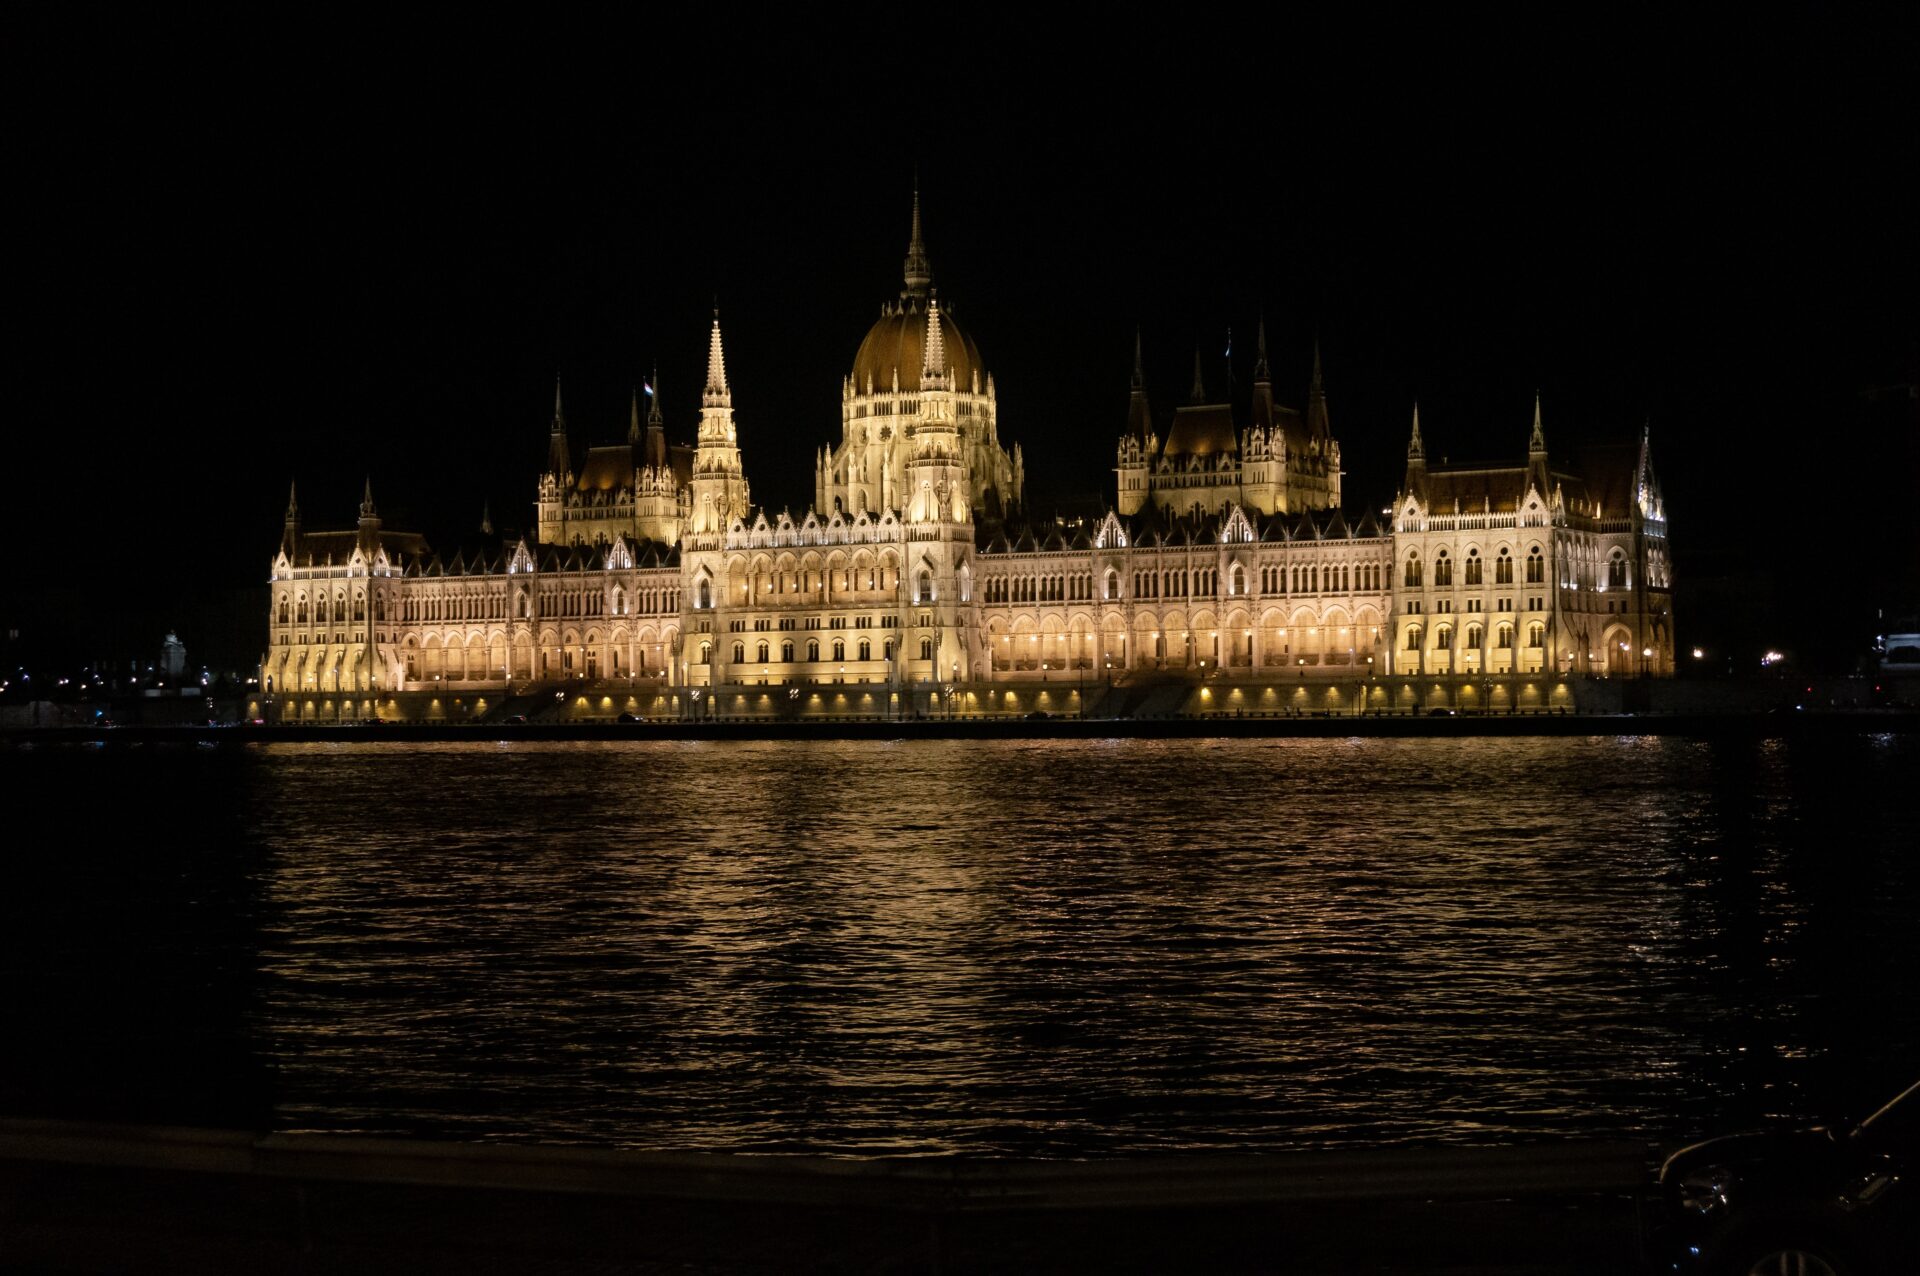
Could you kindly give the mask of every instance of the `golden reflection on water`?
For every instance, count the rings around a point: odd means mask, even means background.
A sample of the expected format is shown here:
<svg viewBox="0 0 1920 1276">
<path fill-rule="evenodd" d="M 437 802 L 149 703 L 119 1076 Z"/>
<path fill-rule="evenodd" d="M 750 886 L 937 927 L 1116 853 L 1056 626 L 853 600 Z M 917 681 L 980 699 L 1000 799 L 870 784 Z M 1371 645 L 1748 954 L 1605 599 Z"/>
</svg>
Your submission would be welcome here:
<svg viewBox="0 0 1920 1276">
<path fill-rule="evenodd" d="M 1915 877 L 1889 854 L 1920 830 L 1914 801 L 1859 801 L 1915 759 L 1912 745 L 1863 742 L 1840 760 L 1765 746 L 1649 739 L 808 743 L 669 742 L 275 746 L 253 751 L 250 801 L 265 908 L 256 1032 L 275 1069 L 282 1125 L 735 1150 L 1053 1155 L 1653 1132 L 1707 1119 L 1748 1090 L 1775 1104 L 1797 1075 L 1783 1065 L 1831 1050 L 1841 970 L 1864 957 L 1911 964 L 1882 905 L 1914 902 Z M 1809 817 L 1850 839 L 1844 865 L 1816 850 Z"/>
</svg>

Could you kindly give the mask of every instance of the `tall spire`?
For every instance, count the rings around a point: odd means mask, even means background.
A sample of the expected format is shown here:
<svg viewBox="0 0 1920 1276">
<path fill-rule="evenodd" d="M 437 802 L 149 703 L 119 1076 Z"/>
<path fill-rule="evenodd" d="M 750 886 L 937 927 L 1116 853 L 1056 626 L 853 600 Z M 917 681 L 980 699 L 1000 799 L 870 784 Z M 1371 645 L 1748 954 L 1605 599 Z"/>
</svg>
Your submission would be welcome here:
<svg viewBox="0 0 1920 1276">
<path fill-rule="evenodd" d="M 658 391 L 659 381 L 656 362 L 651 379 L 647 384 L 650 399 L 647 420 L 649 426 L 665 424 L 660 406 Z"/>
<path fill-rule="evenodd" d="M 290 524 L 298 522 L 298 509 L 296 495 L 296 484 L 295 480 L 290 480 L 289 500 L 286 512 L 286 521 Z"/>
<path fill-rule="evenodd" d="M 1536 390 L 1532 427 L 1529 442 L 1529 453 L 1545 453 L 1547 449 L 1545 443 L 1542 423 L 1540 395 Z"/>
<path fill-rule="evenodd" d="M 658 392 L 659 381 L 656 364 L 651 379 L 647 384 L 650 399 L 645 440 L 644 464 L 657 470 L 664 469 L 667 464 L 668 452 L 665 439 L 664 420 Z"/>
<path fill-rule="evenodd" d="M 628 438 L 628 442 L 630 446 L 639 444 L 641 440 L 641 420 L 638 400 L 639 392 L 638 388 L 634 388 L 632 392 Z"/>
<path fill-rule="evenodd" d="M 1331 439 L 1325 390 L 1322 377 L 1320 343 L 1316 334 L 1314 345 L 1313 364 L 1308 397 L 1307 426 L 1310 435 L 1325 440 Z"/>
<path fill-rule="evenodd" d="M 910 243 L 904 266 L 904 280 L 906 293 L 915 296 L 923 295 L 932 281 L 923 239 L 917 176 L 914 183 Z"/>
<path fill-rule="evenodd" d="M 1418 405 L 1416 400 L 1413 407 L 1411 436 L 1408 448 L 1409 463 L 1417 461 L 1424 462 L 1424 447 L 1419 424 Z"/>
<path fill-rule="evenodd" d="M 726 374 L 721 329 L 716 305 L 710 336 L 709 358 L 704 397 L 705 401 L 725 400 L 730 398 Z"/>
<path fill-rule="evenodd" d="M 937 382 L 944 385 L 946 374 L 946 364 L 943 335 L 936 295 L 930 300 L 927 315 L 927 326 L 923 349 L 924 353 L 921 385 L 926 387 Z"/>
<path fill-rule="evenodd" d="M 371 489 L 370 474 L 366 478 L 363 494 L 363 498 L 360 508 L 360 519 L 365 520 L 377 517 Z"/>
<path fill-rule="evenodd" d="M 1150 408 L 1146 393 L 1140 328 L 1136 325 L 1134 360 L 1127 429 L 1127 434 L 1145 445 L 1153 434 Z"/>
<path fill-rule="evenodd" d="M 494 530 L 490 515 L 490 502 L 483 498 L 483 514 L 479 529 L 483 536 L 493 536 Z"/>
<path fill-rule="evenodd" d="M 1192 386 L 1190 390 L 1190 402 L 1197 405 L 1206 402 L 1206 395 L 1204 386 L 1200 348 L 1196 341 L 1194 356 L 1194 374 Z"/>
<path fill-rule="evenodd" d="M 562 479 L 571 472 L 562 402 L 560 377 L 556 374 L 553 418 L 550 429 L 549 454 L 549 472 L 557 479 Z"/>
<path fill-rule="evenodd" d="M 1260 317 L 1257 333 L 1257 354 L 1254 373 L 1256 383 L 1270 380 L 1267 350 L 1264 314 Z"/>
</svg>

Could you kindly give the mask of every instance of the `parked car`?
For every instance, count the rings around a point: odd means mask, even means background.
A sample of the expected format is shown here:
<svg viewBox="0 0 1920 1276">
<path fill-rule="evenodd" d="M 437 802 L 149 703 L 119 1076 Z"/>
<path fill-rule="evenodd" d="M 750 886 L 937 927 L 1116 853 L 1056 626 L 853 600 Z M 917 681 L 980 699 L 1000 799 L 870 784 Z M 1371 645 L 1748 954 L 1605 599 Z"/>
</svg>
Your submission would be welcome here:
<svg viewBox="0 0 1920 1276">
<path fill-rule="evenodd" d="M 505 723 L 511 725 L 524 725 L 528 723 L 527 715 L 521 714 L 508 715 L 504 720 Z"/>
<path fill-rule="evenodd" d="M 623 712 L 618 717 L 617 721 L 622 724 L 636 724 L 644 721 L 639 715 L 629 712 Z"/>
<path fill-rule="evenodd" d="M 1863 1276 L 1914 1271 L 1920 1254 L 1920 1194 L 1912 1177 L 1919 1172 L 1920 1085 L 1916 1083 L 1859 1123 L 1766 1130 L 1711 1139 L 1674 1152 L 1660 1170 L 1663 1215 L 1657 1247 L 1665 1270 L 1746 1276 Z"/>
</svg>

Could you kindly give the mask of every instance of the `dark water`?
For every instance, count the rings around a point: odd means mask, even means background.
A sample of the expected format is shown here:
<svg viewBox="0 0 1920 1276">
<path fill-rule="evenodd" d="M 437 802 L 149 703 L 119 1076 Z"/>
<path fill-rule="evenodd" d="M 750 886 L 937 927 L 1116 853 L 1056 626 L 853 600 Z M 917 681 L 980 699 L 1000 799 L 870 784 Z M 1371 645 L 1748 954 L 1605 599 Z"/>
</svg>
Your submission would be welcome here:
<svg viewBox="0 0 1920 1276">
<path fill-rule="evenodd" d="M 7 1035 L 0 1109 L 76 1116 L 671 1148 L 852 1154 L 965 1153 L 1051 1156 L 1582 1136 L 1681 1137 L 1774 1115 L 1825 1115 L 1920 1074 L 1920 960 L 1911 932 L 1920 910 L 1920 740 L 1866 737 L 1821 745 L 1648 739 L 1409 741 L 460 744 L 7 750 L 0 761 L 13 826 L 0 883 Z"/>
</svg>

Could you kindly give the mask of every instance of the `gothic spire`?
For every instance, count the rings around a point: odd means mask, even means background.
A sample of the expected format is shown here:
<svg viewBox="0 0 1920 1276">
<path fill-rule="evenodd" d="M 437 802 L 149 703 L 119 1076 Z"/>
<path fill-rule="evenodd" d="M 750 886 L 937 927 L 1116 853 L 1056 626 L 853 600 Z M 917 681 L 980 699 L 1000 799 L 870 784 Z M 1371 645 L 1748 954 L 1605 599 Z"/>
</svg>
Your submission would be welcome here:
<svg viewBox="0 0 1920 1276">
<path fill-rule="evenodd" d="M 1545 453 L 1547 449 L 1545 444 L 1542 424 L 1540 394 L 1536 390 L 1532 428 L 1529 440 L 1529 453 Z"/>
<path fill-rule="evenodd" d="M 927 313 L 927 326 L 923 350 L 922 386 L 926 386 L 937 377 L 943 383 L 946 375 L 946 365 L 943 335 L 936 295 L 930 301 Z"/>
<path fill-rule="evenodd" d="M 490 502 L 483 498 L 483 514 L 479 530 L 483 536 L 493 536 L 494 530 L 490 515 Z"/>
<path fill-rule="evenodd" d="M 1127 430 L 1129 435 L 1145 445 L 1153 434 L 1151 415 L 1146 393 L 1140 328 L 1136 326 L 1134 361 Z"/>
<path fill-rule="evenodd" d="M 1194 376 L 1192 386 L 1190 390 L 1190 402 L 1197 405 L 1205 403 L 1206 399 L 1202 368 L 1200 347 L 1196 341 L 1194 356 Z"/>
<path fill-rule="evenodd" d="M 1144 391 L 1144 378 L 1141 331 L 1140 327 L 1136 325 L 1134 360 L 1132 379 L 1132 388 L 1136 391 Z"/>
<path fill-rule="evenodd" d="M 629 428 L 627 437 L 629 445 L 637 445 L 641 440 L 641 421 L 638 398 L 639 391 L 636 387 L 632 392 Z"/>
<path fill-rule="evenodd" d="M 560 378 L 556 373 L 554 404 L 554 414 L 550 429 L 549 456 L 549 472 L 557 479 L 564 478 L 571 470 L 565 427 L 565 422 L 562 403 Z"/>
<path fill-rule="evenodd" d="M 1317 335 L 1314 344 L 1313 367 L 1309 386 L 1307 421 L 1309 433 L 1318 438 L 1330 440 L 1331 436 L 1321 366 L 1320 344 Z"/>
<path fill-rule="evenodd" d="M 1257 354 L 1254 373 L 1256 383 L 1270 380 L 1267 350 L 1264 314 L 1260 317 L 1257 333 Z"/>
<path fill-rule="evenodd" d="M 289 499 L 286 514 L 286 521 L 291 524 L 298 521 L 298 511 L 296 495 L 296 484 L 295 480 L 290 480 Z"/>
<path fill-rule="evenodd" d="M 708 394 L 727 394 L 729 388 L 727 383 L 721 330 L 716 306 L 711 330 L 707 379 L 705 389 Z"/>
<path fill-rule="evenodd" d="M 923 295 L 932 281 L 923 239 L 917 178 L 914 183 L 910 245 L 905 261 L 904 274 L 905 291 L 915 296 Z"/>
<path fill-rule="evenodd" d="M 1424 447 L 1419 426 L 1418 407 L 1416 400 L 1413 409 L 1411 434 L 1408 449 L 1408 457 L 1410 463 L 1417 461 L 1424 463 Z"/>
<path fill-rule="evenodd" d="M 651 379 L 647 385 L 650 400 L 647 421 L 649 426 L 658 425 L 664 425 L 663 415 L 660 407 L 658 389 L 659 381 L 656 362 Z"/>
<path fill-rule="evenodd" d="M 370 474 L 366 478 L 363 494 L 363 498 L 360 508 L 360 518 L 364 520 L 371 519 L 377 515 L 371 490 Z"/>
</svg>

